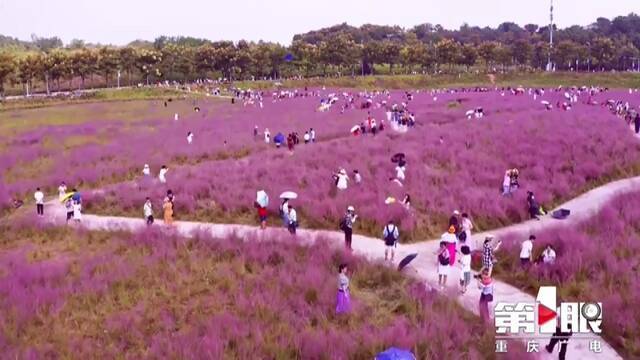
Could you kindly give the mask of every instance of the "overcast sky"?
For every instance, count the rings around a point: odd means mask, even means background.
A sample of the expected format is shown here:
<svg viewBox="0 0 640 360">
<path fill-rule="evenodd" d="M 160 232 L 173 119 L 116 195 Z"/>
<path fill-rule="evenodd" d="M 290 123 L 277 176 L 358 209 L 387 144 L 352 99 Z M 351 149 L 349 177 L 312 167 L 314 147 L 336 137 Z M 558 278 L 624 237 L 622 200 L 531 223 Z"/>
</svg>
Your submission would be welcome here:
<svg viewBox="0 0 640 360">
<path fill-rule="evenodd" d="M 294 34 L 300 33 L 344 22 L 357 26 L 367 23 L 397 25 L 407 28 L 426 22 L 456 29 L 465 22 L 471 25 L 495 26 L 508 20 L 523 25 L 527 23 L 546 24 L 549 20 L 549 0 L 325 0 L 315 1 L 293 0 L 171 0 L 0 0 L 0 34 L 27 40 L 33 32 L 39 36 L 58 36 L 66 43 L 75 37 L 86 41 L 123 45 L 135 39 L 152 40 L 161 35 L 181 35 L 199 37 L 215 40 L 265 40 L 289 44 Z M 560 27 L 591 24 L 598 17 L 612 17 L 640 11 L 640 0 L 555 0 L 555 22 Z"/>
</svg>

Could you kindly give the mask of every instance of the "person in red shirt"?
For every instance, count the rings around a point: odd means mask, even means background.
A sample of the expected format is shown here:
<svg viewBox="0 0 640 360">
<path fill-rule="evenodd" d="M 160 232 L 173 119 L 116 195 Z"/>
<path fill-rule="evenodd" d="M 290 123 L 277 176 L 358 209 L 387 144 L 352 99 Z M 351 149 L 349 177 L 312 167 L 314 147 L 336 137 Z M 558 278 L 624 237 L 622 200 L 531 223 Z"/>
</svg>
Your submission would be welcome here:
<svg viewBox="0 0 640 360">
<path fill-rule="evenodd" d="M 266 207 L 264 207 L 258 206 L 258 214 L 260 222 L 260 228 L 264 230 L 265 229 L 266 229 L 267 216 L 268 214 Z"/>
</svg>

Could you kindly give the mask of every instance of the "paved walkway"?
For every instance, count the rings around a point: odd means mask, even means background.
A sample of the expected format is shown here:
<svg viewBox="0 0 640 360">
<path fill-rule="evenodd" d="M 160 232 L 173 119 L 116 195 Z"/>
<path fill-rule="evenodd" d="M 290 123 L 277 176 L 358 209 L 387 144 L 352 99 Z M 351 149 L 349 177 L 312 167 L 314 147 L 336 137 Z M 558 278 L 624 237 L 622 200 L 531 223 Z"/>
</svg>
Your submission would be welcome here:
<svg viewBox="0 0 640 360">
<path fill-rule="evenodd" d="M 621 193 L 640 190 L 640 176 L 609 183 L 588 192 L 558 207 L 571 210 L 571 216 L 565 220 L 556 220 L 548 216 L 544 217 L 539 221 L 531 220 L 489 232 L 498 237 L 508 233 L 520 234 L 523 238 L 544 228 L 575 223 L 590 217 L 615 196 Z M 177 221 L 171 230 L 185 237 L 190 237 L 200 233 L 207 233 L 217 237 L 223 237 L 232 234 L 254 241 L 271 237 L 275 234 L 286 234 L 285 229 L 271 228 L 263 231 L 255 226 Z M 438 240 L 433 240 L 411 244 L 399 245 L 396 261 L 411 253 L 419 253 L 418 257 L 408 267 L 407 272 L 430 285 L 437 284 L 437 266 L 435 253 L 438 246 Z M 116 230 L 133 231 L 145 229 L 146 225 L 143 219 L 109 216 L 83 215 L 82 226 L 91 230 L 103 230 L 112 231 Z M 479 290 L 472 285 L 466 294 L 460 295 L 457 289 L 457 282 L 459 278 L 459 269 L 455 266 L 450 274 L 448 286 L 444 291 L 449 297 L 457 299 L 466 309 L 478 314 Z M 370 260 L 381 261 L 384 256 L 384 246 L 381 240 L 354 234 L 353 239 L 353 248 L 356 253 Z M 516 303 L 520 302 L 535 303 L 534 297 L 506 283 L 494 281 L 494 302 Z M 339 247 L 343 241 L 343 234 L 337 231 L 311 230 L 299 229 L 298 238 L 302 241 L 330 241 Z M 568 359 L 584 359 L 596 356 L 589 348 L 589 340 L 577 340 L 580 335 L 574 335 L 569 343 Z M 57 223 L 64 223 L 64 209 L 55 200 L 47 203 L 45 212 L 51 220 Z M 597 354 L 598 359 L 622 359 L 606 342 L 602 341 L 602 353 Z M 472 234 L 472 243 L 481 241 L 488 233 Z M 557 354 L 549 355 L 545 352 L 540 354 L 540 358 L 556 358 Z M 539 342 L 544 345 L 549 341 L 541 338 Z M 162 221 L 158 221 L 155 226 L 162 225 Z"/>
</svg>

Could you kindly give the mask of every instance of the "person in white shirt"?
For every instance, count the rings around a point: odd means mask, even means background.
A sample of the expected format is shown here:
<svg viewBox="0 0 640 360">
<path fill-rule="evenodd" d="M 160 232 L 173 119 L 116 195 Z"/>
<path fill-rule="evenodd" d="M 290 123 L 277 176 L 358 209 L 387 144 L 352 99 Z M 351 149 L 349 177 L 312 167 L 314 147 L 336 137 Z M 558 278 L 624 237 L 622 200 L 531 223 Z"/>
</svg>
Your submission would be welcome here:
<svg viewBox="0 0 640 360">
<path fill-rule="evenodd" d="M 536 237 L 533 235 L 531 235 L 528 240 L 523 241 L 521 245 L 520 258 L 520 262 L 523 267 L 525 267 L 529 265 L 532 261 L 533 247 L 533 242 L 535 241 Z"/>
<path fill-rule="evenodd" d="M 79 202 L 75 201 L 74 200 L 73 207 L 73 218 L 78 224 L 81 220 L 81 205 Z"/>
<path fill-rule="evenodd" d="M 316 139 L 316 133 L 314 129 L 312 127 L 310 130 L 310 134 L 311 142 L 314 143 L 315 143 Z"/>
<path fill-rule="evenodd" d="M 146 221 L 146 223 L 148 226 L 153 224 L 154 220 L 153 213 L 152 205 L 151 201 L 149 197 L 147 197 L 143 209 L 144 216 Z"/>
<path fill-rule="evenodd" d="M 470 247 L 466 245 L 462 245 L 460 251 L 462 255 L 461 256 L 458 261 L 461 267 L 461 274 L 460 279 L 461 293 L 465 293 L 471 280 L 471 254 Z"/>
<path fill-rule="evenodd" d="M 556 253 L 551 244 L 548 244 L 544 251 L 543 252 L 542 256 L 542 260 L 544 264 L 554 264 L 556 259 Z"/>
<path fill-rule="evenodd" d="M 192 144 L 194 136 L 195 135 L 191 132 L 188 132 L 187 136 L 187 140 L 188 144 Z"/>
<path fill-rule="evenodd" d="M 305 132 L 304 136 L 303 137 L 304 143 L 307 144 L 310 142 L 310 136 L 309 132 Z"/>
<path fill-rule="evenodd" d="M 143 168 L 143 172 L 142 170 L 144 176 L 151 176 L 151 173 L 150 168 L 148 164 L 145 164 Z"/>
<path fill-rule="evenodd" d="M 265 143 L 269 144 L 271 140 L 271 136 L 270 132 L 268 128 L 267 127 L 264 131 L 264 139 Z"/>
<path fill-rule="evenodd" d="M 341 169 L 338 173 L 334 175 L 334 176 L 336 180 L 336 185 L 339 190 L 346 190 L 348 186 L 349 177 L 348 176 L 345 169 Z"/>
<path fill-rule="evenodd" d="M 406 169 L 405 166 L 396 166 L 395 171 L 396 169 L 396 178 L 402 181 L 406 180 L 405 179 L 405 173 Z"/>
<path fill-rule="evenodd" d="M 179 119 L 179 117 L 178 113 L 175 113 L 174 116 L 174 121 L 178 121 Z"/>
<path fill-rule="evenodd" d="M 35 193 L 34 194 L 34 198 L 36 202 L 37 214 L 39 216 L 43 216 L 44 206 L 44 195 L 40 188 L 37 188 Z"/>
<path fill-rule="evenodd" d="M 502 187 L 503 187 L 503 192 L 502 194 L 503 196 L 510 195 L 511 191 L 511 181 L 510 170 L 507 170 L 504 175 Z"/>
<path fill-rule="evenodd" d="M 158 177 L 160 182 L 162 183 L 166 183 L 167 181 L 166 177 L 166 173 L 169 171 L 167 167 L 164 164 L 160 169 Z"/>
<path fill-rule="evenodd" d="M 66 182 L 61 182 L 60 186 L 58 188 L 59 200 L 62 201 L 62 200 L 65 196 L 67 192 L 67 187 L 65 183 Z"/>
<path fill-rule="evenodd" d="M 297 218 L 297 214 L 293 206 L 289 206 L 288 217 L 289 224 L 288 227 L 289 231 L 292 235 L 296 235 L 296 230 L 298 226 Z"/>
</svg>

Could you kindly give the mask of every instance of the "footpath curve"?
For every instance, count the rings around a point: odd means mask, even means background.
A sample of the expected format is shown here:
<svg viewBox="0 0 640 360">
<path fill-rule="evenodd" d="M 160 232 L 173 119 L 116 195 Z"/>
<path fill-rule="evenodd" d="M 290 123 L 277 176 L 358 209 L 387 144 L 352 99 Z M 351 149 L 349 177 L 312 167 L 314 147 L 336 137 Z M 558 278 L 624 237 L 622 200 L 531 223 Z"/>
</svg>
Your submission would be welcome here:
<svg viewBox="0 0 640 360">
<path fill-rule="evenodd" d="M 557 207 L 572 210 L 569 219 L 561 221 L 545 216 L 540 221 L 532 220 L 487 232 L 472 235 L 470 244 L 478 243 L 490 233 L 498 238 L 508 233 L 524 237 L 546 228 L 574 224 L 586 219 L 593 215 L 617 195 L 634 191 L 640 191 L 640 176 L 609 183 L 583 194 Z M 170 230 L 182 236 L 191 237 L 199 233 L 208 233 L 217 238 L 232 234 L 254 240 L 266 239 L 275 234 L 283 234 L 286 230 L 279 228 L 272 228 L 261 230 L 255 226 L 230 224 L 220 224 L 184 221 L 176 221 Z M 435 253 L 438 246 L 438 240 L 431 240 L 411 244 L 399 245 L 396 261 L 411 253 L 419 253 L 418 257 L 408 266 L 411 275 L 433 287 L 437 284 L 437 266 Z M 91 230 L 116 231 L 136 231 L 145 229 L 146 225 L 143 219 L 111 216 L 102 216 L 85 214 L 82 220 L 81 227 Z M 589 348 L 589 339 L 579 340 L 580 336 L 575 334 L 568 344 L 568 359 L 585 359 L 595 357 L 602 360 L 622 359 L 611 346 L 601 339 L 602 353 L 594 354 Z M 459 277 L 459 268 L 453 267 L 449 278 L 448 287 L 443 291 L 448 297 L 456 299 L 464 308 L 478 315 L 479 290 L 473 284 L 465 294 L 460 294 L 457 290 L 457 281 Z M 379 261 L 384 258 L 384 246 L 381 240 L 361 235 L 354 234 L 352 245 L 355 253 L 370 260 Z M 516 303 L 520 302 L 535 303 L 535 297 L 501 281 L 494 280 L 494 303 L 499 302 Z M 343 233 L 335 231 L 299 229 L 297 237 L 303 242 L 328 241 L 340 247 L 343 242 Z M 46 203 L 48 220 L 57 224 L 64 223 L 64 210 L 56 200 Z M 556 359 L 557 346 L 553 355 L 547 354 L 543 347 L 549 341 L 539 334 L 535 334 L 536 338 L 540 345 L 539 359 Z M 160 219 L 156 224 L 163 224 Z"/>
</svg>

